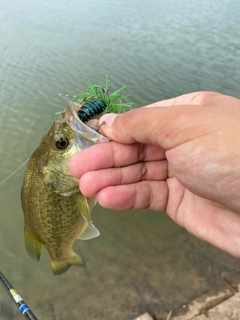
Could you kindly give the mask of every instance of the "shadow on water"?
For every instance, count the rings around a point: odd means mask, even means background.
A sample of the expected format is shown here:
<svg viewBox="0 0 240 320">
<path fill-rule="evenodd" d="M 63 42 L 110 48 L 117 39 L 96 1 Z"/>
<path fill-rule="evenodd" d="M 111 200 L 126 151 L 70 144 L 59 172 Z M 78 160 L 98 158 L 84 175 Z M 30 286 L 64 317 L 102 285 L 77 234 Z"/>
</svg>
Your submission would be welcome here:
<svg viewBox="0 0 240 320">
<path fill-rule="evenodd" d="M 195 90 L 213 90 L 239 97 L 240 58 L 237 53 L 240 45 L 239 23 L 240 9 L 237 1 L 202 1 L 194 5 L 186 1 L 150 1 L 80 1 L 74 0 L 57 2 L 53 0 L 44 3 L 25 0 L 20 5 L 14 1 L 2 0 L 0 14 L 1 23 L 0 44 L 1 51 L 0 122 L 1 131 L 0 152 L 1 163 L 0 180 L 2 180 L 28 158 L 55 117 L 55 113 L 66 108 L 67 99 L 58 97 L 59 93 L 76 93 L 76 87 L 85 88 L 87 80 L 101 84 L 107 73 L 114 89 L 125 85 L 135 107 Z M 0 248 L 1 270 L 29 305 L 39 319 L 57 320 L 70 319 L 100 320 L 105 319 L 131 319 L 147 311 L 157 319 L 165 319 L 168 311 L 183 304 L 197 296 L 208 291 L 220 281 L 220 272 L 239 268 L 239 261 L 215 248 L 196 239 L 174 223 L 163 213 L 147 211 L 125 212 L 113 212 L 96 206 L 93 212 L 93 221 L 101 233 L 101 237 L 85 242 L 77 241 L 73 249 L 82 256 L 87 263 L 87 269 L 72 268 L 64 275 L 55 277 L 51 274 L 49 257 L 44 249 L 40 263 L 33 262 L 27 255 L 23 241 L 23 218 L 20 201 L 20 190 L 24 170 L 22 169 L 0 187 Z M 0 288 L 0 320 L 23 319 L 4 289 Z"/>
</svg>

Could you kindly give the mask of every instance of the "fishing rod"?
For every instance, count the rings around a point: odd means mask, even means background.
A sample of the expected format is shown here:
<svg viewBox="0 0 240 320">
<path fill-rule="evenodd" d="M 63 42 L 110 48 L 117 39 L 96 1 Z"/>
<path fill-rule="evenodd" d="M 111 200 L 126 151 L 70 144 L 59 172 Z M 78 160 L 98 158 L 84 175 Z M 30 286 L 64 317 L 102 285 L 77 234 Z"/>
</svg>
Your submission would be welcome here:
<svg viewBox="0 0 240 320">
<path fill-rule="evenodd" d="M 18 295 L 12 286 L 0 270 L 0 281 L 5 289 L 9 292 L 11 296 L 15 303 L 18 307 L 20 312 L 26 319 L 31 320 L 38 320 L 27 305 L 25 303 L 21 297 L 22 296 Z"/>
</svg>

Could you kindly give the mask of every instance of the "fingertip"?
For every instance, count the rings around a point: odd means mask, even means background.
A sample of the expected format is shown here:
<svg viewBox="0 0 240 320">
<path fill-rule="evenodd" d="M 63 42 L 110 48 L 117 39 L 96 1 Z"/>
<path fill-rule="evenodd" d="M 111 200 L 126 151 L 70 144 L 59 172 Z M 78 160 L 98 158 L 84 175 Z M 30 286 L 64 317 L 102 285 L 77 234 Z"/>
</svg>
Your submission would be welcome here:
<svg viewBox="0 0 240 320">
<path fill-rule="evenodd" d="M 118 114 L 113 113 L 109 113 L 104 115 L 99 119 L 99 123 L 102 124 L 100 123 L 105 122 L 105 124 L 103 124 L 109 127 L 112 125 L 115 119 L 118 115 Z"/>
<path fill-rule="evenodd" d="M 75 170 L 77 162 L 76 154 L 74 154 L 70 159 L 68 165 L 70 173 L 74 176 L 76 175 L 76 170 Z"/>
<path fill-rule="evenodd" d="M 87 197 L 93 197 L 95 196 L 95 192 L 94 194 L 92 186 L 92 181 L 91 176 L 87 175 L 89 174 L 84 174 L 79 181 L 79 188 L 82 194 Z"/>
<path fill-rule="evenodd" d="M 113 209 L 111 202 L 108 200 L 112 198 L 109 196 L 110 190 L 111 192 L 111 187 L 107 187 L 107 188 L 102 189 L 97 192 L 96 197 L 96 198 L 98 202 L 100 206 L 101 204 L 101 207 L 109 209 Z"/>
<path fill-rule="evenodd" d="M 102 207 L 113 210 L 118 211 L 132 210 L 133 209 L 134 199 L 134 194 L 130 192 L 130 194 L 126 191 L 126 187 L 124 186 L 109 186 L 107 187 L 102 189 L 97 192 L 97 198 L 98 202 Z"/>
</svg>

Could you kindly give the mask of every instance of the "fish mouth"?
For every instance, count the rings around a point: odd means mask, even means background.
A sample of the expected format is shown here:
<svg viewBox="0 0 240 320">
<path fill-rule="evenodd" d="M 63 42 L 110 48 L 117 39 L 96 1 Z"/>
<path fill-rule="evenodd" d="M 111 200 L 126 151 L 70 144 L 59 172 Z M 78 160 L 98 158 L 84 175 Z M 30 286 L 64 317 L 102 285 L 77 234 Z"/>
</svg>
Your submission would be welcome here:
<svg viewBox="0 0 240 320">
<path fill-rule="evenodd" d="M 81 105 L 75 102 L 70 102 L 65 112 L 65 119 L 68 124 L 71 128 L 75 134 L 76 142 L 81 144 L 81 148 L 83 143 L 85 148 L 93 144 L 100 143 L 109 142 L 109 139 L 104 136 L 94 129 L 80 120 L 77 113 L 80 109 Z M 96 123 L 98 122 L 96 119 Z"/>
</svg>

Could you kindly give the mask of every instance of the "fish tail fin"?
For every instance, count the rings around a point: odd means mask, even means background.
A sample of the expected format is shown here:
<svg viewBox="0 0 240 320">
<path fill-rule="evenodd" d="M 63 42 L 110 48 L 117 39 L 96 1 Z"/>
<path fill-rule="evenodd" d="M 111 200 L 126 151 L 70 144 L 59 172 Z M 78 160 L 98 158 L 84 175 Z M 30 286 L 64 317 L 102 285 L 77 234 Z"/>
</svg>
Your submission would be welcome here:
<svg viewBox="0 0 240 320">
<path fill-rule="evenodd" d="M 42 243 L 40 239 L 31 231 L 29 227 L 25 224 L 24 229 L 24 237 L 25 245 L 28 255 L 34 260 L 39 261 L 41 255 L 42 247 Z"/>
<path fill-rule="evenodd" d="M 74 253 L 72 257 L 68 259 L 60 261 L 56 260 L 51 260 L 51 264 L 52 270 L 54 275 L 59 275 L 67 271 L 71 266 L 86 267 L 86 263 L 77 255 Z"/>
</svg>

